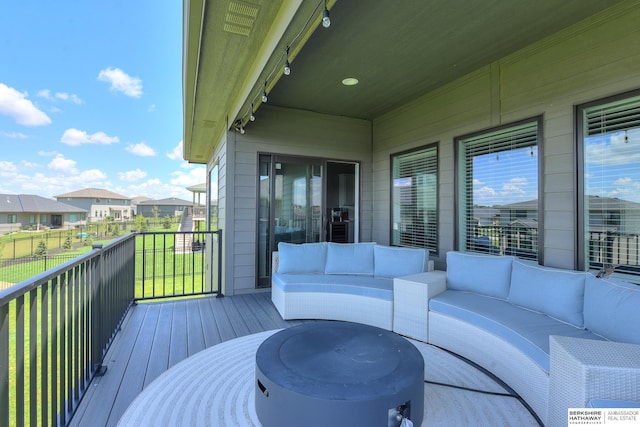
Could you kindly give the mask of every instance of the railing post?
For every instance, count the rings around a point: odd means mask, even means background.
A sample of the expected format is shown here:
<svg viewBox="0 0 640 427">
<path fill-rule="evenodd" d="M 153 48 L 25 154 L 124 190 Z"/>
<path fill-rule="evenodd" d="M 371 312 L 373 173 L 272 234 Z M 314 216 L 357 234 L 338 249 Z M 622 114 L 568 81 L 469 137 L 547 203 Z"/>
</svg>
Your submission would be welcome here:
<svg viewBox="0 0 640 427">
<path fill-rule="evenodd" d="M 99 251 L 99 256 L 95 258 L 96 262 L 92 265 L 92 287 L 93 293 L 91 317 L 92 317 L 91 323 L 92 335 L 91 333 L 92 347 L 91 353 L 92 355 L 92 369 L 96 376 L 101 376 L 105 374 L 107 368 L 103 364 L 103 340 L 104 334 L 102 322 L 102 317 L 104 316 L 102 304 L 104 269 L 102 253 L 103 244 L 99 243 L 92 244 L 92 249 Z"/>
<path fill-rule="evenodd" d="M 222 236 L 223 230 L 217 230 L 218 236 L 218 257 L 217 263 L 218 261 L 217 269 L 218 275 L 217 273 L 218 279 L 217 277 L 218 283 L 217 298 L 225 297 L 222 291 L 222 246 L 223 248 L 222 241 Z"/>
</svg>

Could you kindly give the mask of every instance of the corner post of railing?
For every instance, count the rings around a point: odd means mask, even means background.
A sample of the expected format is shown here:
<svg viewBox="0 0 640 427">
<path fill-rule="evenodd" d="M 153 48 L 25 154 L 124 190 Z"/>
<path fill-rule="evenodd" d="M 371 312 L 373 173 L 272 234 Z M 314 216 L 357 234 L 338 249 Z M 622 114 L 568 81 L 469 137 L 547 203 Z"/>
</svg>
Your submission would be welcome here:
<svg viewBox="0 0 640 427">
<path fill-rule="evenodd" d="M 217 296 L 215 297 L 219 298 L 224 297 L 222 290 L 222 264 L 223 260 L 222 254 L 223 242 L 222 244 L 223 229 L 217 230 L 218 236 L 218 243 L 217 247 L 218 251 L 217 262 L 217 279 L 218 283 Z"/>
<path fill-rule="evenodd" d="M 92 353 L 93 371 L 97 377 L 105 374 L 107 368 L 103 364 L 103 359 L 104 335 L 102 318 L 106 315 L 103 305 L 104 301 L 103 295 L 104 291 L 104 264 L 102 254 L 103 245 L 100 243 L 93 243 L 92 248 L 100 253 L 97 257 L 97 265 L 94 264 L 93 279 L 93 292 L 92 329 Z"/>
</svg>

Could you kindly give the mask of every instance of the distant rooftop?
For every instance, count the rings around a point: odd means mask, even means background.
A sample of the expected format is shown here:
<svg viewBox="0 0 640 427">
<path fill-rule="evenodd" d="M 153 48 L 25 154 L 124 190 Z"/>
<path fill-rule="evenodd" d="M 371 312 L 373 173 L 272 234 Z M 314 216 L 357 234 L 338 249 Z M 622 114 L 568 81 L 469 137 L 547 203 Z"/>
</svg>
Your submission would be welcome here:
<svg viewBox="0 0 640 427">
<path fill-rule="evenodd" d="M 107 199 L 114 199 L 131 200 L 131 198 L 126 196 L 121 195 L 104 189 L 90 188 L 83 189 L 55 196 L 57 198 L 84 198 Z"/>
<path fill-rule="evenodd" d="M 19 194 L 20 195 L 0 194 L 0 212 L 10 212 L 15 213 L 19 212 L 28 213 L 85 213 L 86 210 L 54 200 L 35 195 Z"/>
<path fill-rule="evenodd" d="M 144 206 L 148 205 L 153 206 L 191 206 L 194 204 L 190 201 L 187 201 L 183 199 L 172 197 L 173 198 L 168 198 L 156 200 L 152 199 L 143 201 L 138 203 L 138 206 Z"/>
</svg>

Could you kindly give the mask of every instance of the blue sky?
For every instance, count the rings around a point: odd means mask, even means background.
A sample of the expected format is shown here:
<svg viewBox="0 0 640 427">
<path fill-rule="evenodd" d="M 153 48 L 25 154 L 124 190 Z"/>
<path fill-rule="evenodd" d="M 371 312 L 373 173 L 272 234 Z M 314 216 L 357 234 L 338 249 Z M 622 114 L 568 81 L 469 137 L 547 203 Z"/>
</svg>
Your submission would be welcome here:
<svg viewBox="0 0 640 427">
<path fill-rule="evenodd" d="M 0 193 L 33 194 L 49 197 L 87 187 L 103 188 L 131 197 L 144 196 L 154 198 L 179 197 L 190 200 L 192 196 L 184 187 L 205 182 L 204 165 L 189 165 L 182 158 L 182 106 L 181 81 L 182 1 L 121 0 L 109 1 L 68 1 L 24 0 L 3 3 L 0 15 Z"/>
</svg>

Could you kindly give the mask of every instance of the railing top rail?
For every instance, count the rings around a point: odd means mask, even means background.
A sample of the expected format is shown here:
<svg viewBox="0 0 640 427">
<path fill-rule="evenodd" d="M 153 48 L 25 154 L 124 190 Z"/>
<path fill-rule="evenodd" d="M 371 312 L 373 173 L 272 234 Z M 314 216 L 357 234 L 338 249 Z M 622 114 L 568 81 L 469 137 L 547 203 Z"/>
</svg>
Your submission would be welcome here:
<svg viewBox="0 0 640 427">
<path fill-rule="evenodd" d="M 144 231 L 136 232 L 136 234 L 143 235 L 168 235 L 175 234 L 173 235 L 194 234 L 220 234 L 222 230 L 208 230 L 206 231 Z"/>
</svg>

